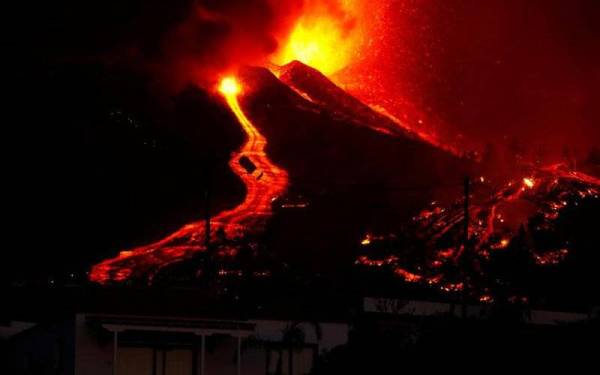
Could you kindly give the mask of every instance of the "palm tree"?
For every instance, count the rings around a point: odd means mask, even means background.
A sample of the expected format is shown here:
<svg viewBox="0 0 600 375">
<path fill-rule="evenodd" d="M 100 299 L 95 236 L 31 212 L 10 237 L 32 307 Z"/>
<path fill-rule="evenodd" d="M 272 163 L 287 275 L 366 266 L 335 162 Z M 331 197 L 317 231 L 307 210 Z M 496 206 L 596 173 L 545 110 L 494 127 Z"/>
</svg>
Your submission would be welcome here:
<svg viewBox="0 0 600 375">
<path fill-rule="evenodd" d="M 322 330 L 320 324 L 316 321 L 310 321 L 306 322 L 300 321 L 294 321 L 283 330 L 282 345 L 279 350 L 279 356 L 276 373 L 278 375 L 283 374 L 283 354 L 284 350 L 288 350 L 288 375 L 293 375 L 293 357 L 294 351 L 302 347 L 305 343 L 305 332 L 301 326 L 304 322 L 310 324 L 313 328 L 318 342 L 320 342 L 322 335 Z"/>
<path fill-rule="evenodd" d="M 279 354 L 275 371 L 275 375 L 283 375 L 283 356 L 284 352 L 288 352 L 288 368 L 287 375 L 293 375 L 293 353 L 303 346 L 304 346 L 306 337 L 302 324 L 308 324 L 313 327 L 315 336 L 318 342 L 320 342 L 322 338 L 322 330 L 320 324 L 316 321 L 293 321 L 285 327 L 282 332 L 282 343 L 276 347 Z M 264 341 L 255 339 L 251 337 L 242 342 L 242 352 L 251 348 L 270 348 Z M 234 352 L 234 362 L 237 358 Z"/>
</svg>

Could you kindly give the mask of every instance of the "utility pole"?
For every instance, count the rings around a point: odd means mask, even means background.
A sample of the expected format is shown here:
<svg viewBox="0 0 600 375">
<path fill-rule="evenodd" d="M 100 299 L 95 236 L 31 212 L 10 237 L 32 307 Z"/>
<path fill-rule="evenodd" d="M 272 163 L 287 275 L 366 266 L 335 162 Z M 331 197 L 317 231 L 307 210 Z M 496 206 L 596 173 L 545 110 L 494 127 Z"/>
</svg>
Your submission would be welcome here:
<svg viewBox="0 0 600 375">
<path fill-rule="evenodd" d="M 205 163 L 206 161 L 205 170 L 205 189 L 204 194 L 205 202 L 205 251 L 208 256 L 210 256 L 211 226 L 211 207 L 210 207 L 212 174 L 212 157 L 207 157 Z"/>
<path fill-rule="evenodd" d="M 470 184 L 470 180 L 469 176 L 465 176 L 464 181 L 464 219 L 463 223 L 464 227 L 463 252 L 462 259 L 467 261 L 462 263 L 462 268 L 469 260 L 469 223 L 470 219 L 469 212 Z M 464 268 L 462 272 L 464 276 L 464 280 L 463 289 L 461 293 L 461 297 L 462 301 L 461 306 L 461 313 L 463 318 L 467 318 L 466 301 L 466 295 L 468 284 L 467 272 Z"/>
<path fill-rule="evenodd" d="M 204 218 L 205 222 L 204 235 L 204 240 L 205 250 L 203 256 L 204 261 L 203 264 L 203 272 L 207 283 L 211 284 L 216 273 L 216 266 L 212 251 L 213 244 L 211 242 L 211 204 L 213 168 L 212 162 L 214 159 L 209 155 L 206 160 L 204 201 Z"/>
<path fill-rule="evenodd" d="M 470 189 L 470 180 L 467 175 L 464 180 L 464 224 L 463 222 L 464 228 L 464 251 L 466 252 L 468 247 L 469 239 L 469 219 L 470 221 L 469 212 L 469 207 L 470 201 L 469 203 Z"/>
<path fill-rule="evenodd" d="M 210 199 L 210 189 L 208 181 L 205 190 L 205 249 L 207 254 L 209 254 L 210 245 L 211 225 Z"/>
</svg>

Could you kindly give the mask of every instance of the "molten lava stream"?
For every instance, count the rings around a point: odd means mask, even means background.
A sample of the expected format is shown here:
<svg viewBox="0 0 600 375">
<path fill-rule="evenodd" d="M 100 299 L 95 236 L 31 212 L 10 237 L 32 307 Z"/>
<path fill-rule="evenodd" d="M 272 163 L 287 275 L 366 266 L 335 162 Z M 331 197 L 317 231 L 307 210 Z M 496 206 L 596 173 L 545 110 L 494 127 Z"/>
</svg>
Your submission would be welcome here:
<svg viewBox="0 0 600 375">
<path fill-rule="evenodd" d="M 252 230 L 260 230 L 272 213 L 271 202 L 286 190 L 288 183 L 288 176 L 286 171 L 278 167 L 270 161 L 265 152 L 267 141 L 247 117 L 240 106 L 238 99 L 242 88 L 235 78 L 227 77 L 222 80 L 219 89 L 245 133 L 247 140 L 240 150 L 233 155 L 228 165 L 243 181 L 247 190 L 245 200 L 233 209 L 221 212 L 211 219 L 212 229 L 211 237 L 214 237 L 216 230 L 222 227 L 228 238 L 239 236 Z M 162 268 L 168 265 L 187 258 L 199 251 L 205 250 L 205 221 L 198 221 L 186 225 L 177 231 L 156 243 L 121 252 L 117 257 L 103 261 L 92 268 L 89 278 L 93 282 L 104 283 L 111 281 L 121 281 L 134 277 L 147 277 L 149 281 Z M 240 162 L 243 157 L 248 158 L 256 168 L 252 173 L 248 172 Z"/>
</svg>

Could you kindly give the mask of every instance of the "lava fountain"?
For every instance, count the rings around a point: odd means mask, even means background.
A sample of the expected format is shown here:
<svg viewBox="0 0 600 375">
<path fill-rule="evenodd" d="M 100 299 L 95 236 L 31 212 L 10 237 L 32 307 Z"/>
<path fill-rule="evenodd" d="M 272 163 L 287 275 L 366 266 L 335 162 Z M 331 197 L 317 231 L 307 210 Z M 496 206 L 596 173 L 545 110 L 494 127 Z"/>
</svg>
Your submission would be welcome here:
<svg viewBox="0 0 600 375">
<path fill-rule="evenodd" d="M 279 78 L 286 73 L 286 68 L 298 61 L 314 69 L 325 76 L 346 93 L 351 95 L 394 124 L 398 131 L 405 131 L 427 143 L 461 157 L 468 152 L 454 142 L 441 138 L 430 116 L 415 107 L 402 91 L 396 89 L 391 96 L 389 92 L 383 95 L 376 90 L 383 82 L 374 82 L 373 69 L 368 64 L 377 59 L 379 65 L 389 58 L 392 48 L 383 44 L 382 39 L 390 27 L 389 0 L 371 0 L 309 1 L 305 2 L 302 12 L 285 38 L 281 39 L 279 48 L 270 56 L 270 70 Z M 284 77 L 283 81 L 292 89 L 305 98 L 318 102 L 300 87 Z M 394 81 L 400 79 L 394 74 L 387 74 L 379 80 Z"/>
<path fill-rule="evenodd" d="M 218 89 L 246 135 L 246 141 L 240 150 L 232 155 L 229 166 L 245 185 L 247 190 L 246 196 L 243 202 L 232 209 L 222 212 L 210 219 L 212 231 L 209 235 L 213 238 L 218 230 L 222 229 L 228 238 L 240 237 L 252 232 L 261 230 L 272 212 L 271 204 L 273 200 L 284 192 L 288 185 L 288 173 L 270 161 L 265 152 L 267 141 L 245 114 L 240 105 L 238 98 L 243 92 L 243 87 L 235 77 L 226 77 L 221 80 Z M 89 277 L 91 281 L 103 284 L 112 281 L 120 282 L 132 278 L 146 277 L 150 282 L 159 270 L 172 264 L 189 258 L 198 252 L 206 250 L 206 227 L 204 221 L 198 221 L 186 225 L 172 234 L 155 243 L 130 250 L 121 251 L 117 257 L 103 261 L 92 268 Z"/>
<path fill-rule="evenodd" d="M 363 14 L 362 9 L 365 5 L 365 0 L 347 0 L 338 2 L 308 1 L 305 5 L 301 15 L 297 20 L 286 39 L 282 41 L 281 46 L 271 58 L 272 62 L 278 65 L 284 65 L 296 60 L 317 69 L 325 75 L 330 76 L 340 71 L 350 64 L 356 62 L 368 33 L 364 23 L 367 17 L 358 17 L 358 14 Z"/>
</svg>

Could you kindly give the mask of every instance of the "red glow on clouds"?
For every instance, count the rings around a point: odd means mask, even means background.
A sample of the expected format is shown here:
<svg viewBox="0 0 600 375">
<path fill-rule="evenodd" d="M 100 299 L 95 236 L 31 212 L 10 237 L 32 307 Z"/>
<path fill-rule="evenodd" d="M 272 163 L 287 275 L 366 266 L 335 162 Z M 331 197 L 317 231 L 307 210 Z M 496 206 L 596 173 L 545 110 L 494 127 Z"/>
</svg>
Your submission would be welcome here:
<svg viewBox="0 0 600 375">
<path fill-rule="evenodd" d="M 284 65 L 296 60 L 312 67 L 329 76 L 340 71 L 358 60 L 369 35 L 370 31 L 366 24 L 363 10 L 366 2 L 362 0 L 330 1 L 313 1 L 305 2 L 300 15 L 289 32 L 281 42 L 277 51 L 270 57 L 272 62 L 278 65 Z"/>
<path fill-rule="evenodd" d="M 403 21 L 396 12 L 403 2 L 390 6 L 391 2 L 384 0 L 341 0 L 339 1 L 306 1 L 299 15 L 295 20 L 290 30 L 279 42 L 278 49 L 269 58 L 272 63 L 282 66 L 296 60 L 320 71 L 341 87 L 368 105 L 374 110 L 387 117 L 403 129 L 423 140 L 457 155 L 464 154 L 457 139 L 442 138 L 439 133 L 439 125 L 432 116 L 417 108 L 405 92 L 398 90 L 383 90 L 384 86 L 394 84 L 401 87 L 405 76 L 398 74 L 397 70 L 382 70 L 381 65 L 389 68 L 390 60 L 394 58 L 398 46 L 389 45 L 385 38 L 393 28 L 405 27 Z"/>
</svg>

